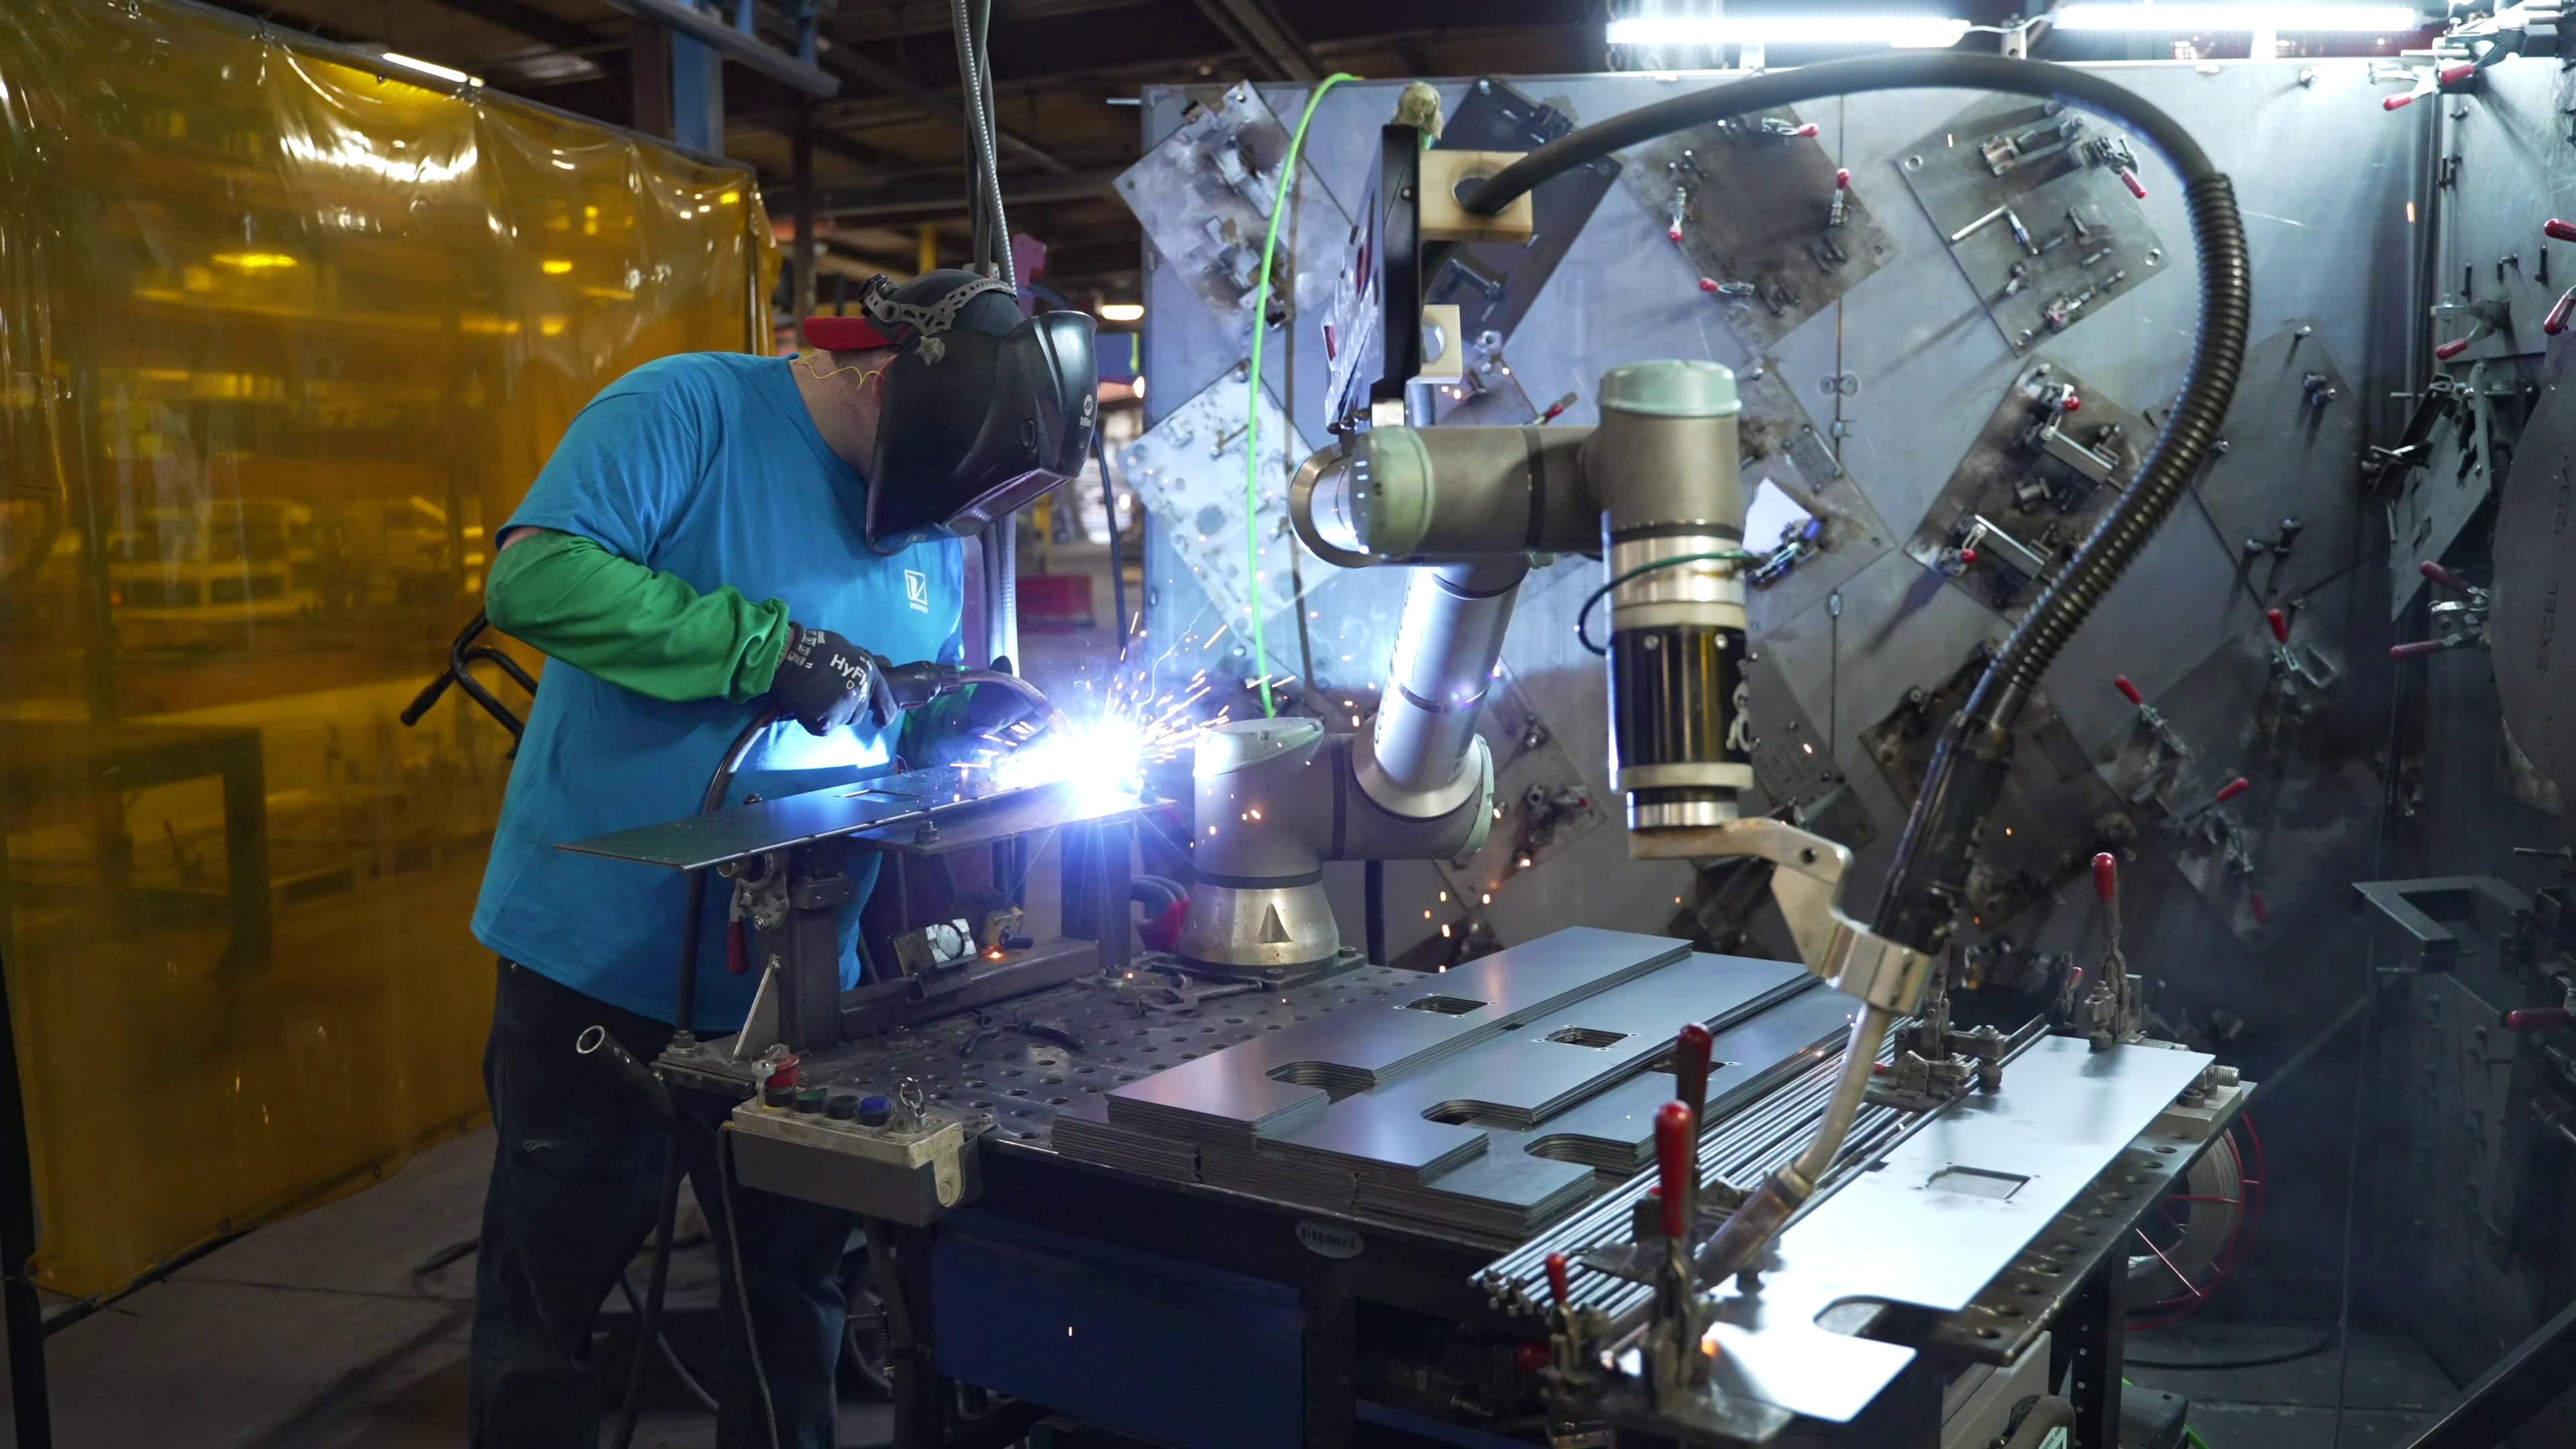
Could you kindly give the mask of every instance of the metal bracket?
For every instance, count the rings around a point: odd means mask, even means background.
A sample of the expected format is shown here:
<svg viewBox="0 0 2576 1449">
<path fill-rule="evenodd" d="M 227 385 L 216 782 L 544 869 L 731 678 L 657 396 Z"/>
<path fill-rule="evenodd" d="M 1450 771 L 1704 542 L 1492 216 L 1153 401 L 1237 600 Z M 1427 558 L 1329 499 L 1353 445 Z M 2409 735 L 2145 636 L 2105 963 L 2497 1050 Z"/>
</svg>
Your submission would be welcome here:
<svg viewBox="0 0 2576 1449">
<path fill-rule="evenodd" d="M 1651 836 L 1632 836 L 1632 853 L 1698 859 L 1749 855 L 1773 863 L 1772 892 L 1808 970 L 1845 994 L 1903 1015 L 1914 1012 L 1937 959 L 1877 936 L 1841 910 L 1840 895 L 1852 858 L 1847 847 L 1779 820 L 1755 817 L 1697 830 L 1656 832 Z"/>
<path fill-rule="evenodd" d="M 2450 972 L 2462 956 L 2474 951 L 2455 927 L 2466 925 L 2476 934 L 2500 943 L 2510 939 L 2532 909 L 2529 897 L 2495 877 L 2480 875 L 2353 883 L 2359 906 L 2378 912 L 2381 925 L 2392 928 L 2412 953 L 2412 969 L 2427 972 Z M 2491 913 L 2502 910 L 2507 918 L 2498 928 Z"/>
</svg>

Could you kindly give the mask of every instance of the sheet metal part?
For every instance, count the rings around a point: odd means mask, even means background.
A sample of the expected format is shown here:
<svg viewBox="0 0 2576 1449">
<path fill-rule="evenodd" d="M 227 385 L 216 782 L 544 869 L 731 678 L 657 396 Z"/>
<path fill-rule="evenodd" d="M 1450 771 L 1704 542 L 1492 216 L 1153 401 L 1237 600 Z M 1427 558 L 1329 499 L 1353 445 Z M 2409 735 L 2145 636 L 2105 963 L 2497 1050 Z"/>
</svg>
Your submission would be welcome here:
<svg viewBox="0 0 2576 1449">
<path fill-rule="evenodd" d="M 1118 818 L 1138 809 L 1138 801 L 1064 783 L 1029 786 L 996 786 L 987 771 L 943 767 L 904 772 L 560 845 L 561 849 L 675 869 L 701 869 L 775 850 L 841 838 L 884 848 L 958 848 L 977 840 Z M 948 834 L 984 813 L 996 815 L 992 828 L 978 834 Z"/>
<path fill-rule="evenodd" d="M 1125 1084 L 1107 1095 L 1109 1120 L 1123 1125 L 1167 1131 L 1196 1140 L 1248 1148 L 1258 1136 L 1323 1116 L 1333 1093 L 1362 1092 L 1495 1036 L 1561 1012 L 1584 999 L 1687 956 L 1684 942 L 1590 928 L 1573 928 L 1410 984 L 1361 1017 L 1321 1022 L 1259 1040 L 1249 1050 L 1205 1058 L 1146 1081 Z"/>
<path fill-rule="evenodd" d="M 2042 1036 L 2011 1062 L 2000 1091 L 1963 1096 L 1867 1162 L 1782 1233 L 1759 1285 L 1723 1284 L 1715 1289 L 1717 1352 L 1710 1385 L 1716 1393 L 1834 1422 L 1849 1422 L 1915 1357 L 1912 1347 L 1837 1334 L 1817 1321 L 1837 1303 L 1884 1303 L 1950 1314 L 1977 1308 L 1987 1287 L 2014 1266 L 2108 1170 L 2118 1169 L 2212 1058 L 2156 1045 L 2132 1045 L 2097 1053 L 2079 1039 Z M 2101 1257 L 2118 1248 L 2127 1230 L 2106 1215 L 2084 1237 Z M 1487 1279 L 1517 1284 L 1513 1268 L 1543 1245 L 1535 1242 L 1488 1270 Z M 2175 1133 L 2168 1141 L 2176 1158 L 2200 1138 Z"/>
</svg>

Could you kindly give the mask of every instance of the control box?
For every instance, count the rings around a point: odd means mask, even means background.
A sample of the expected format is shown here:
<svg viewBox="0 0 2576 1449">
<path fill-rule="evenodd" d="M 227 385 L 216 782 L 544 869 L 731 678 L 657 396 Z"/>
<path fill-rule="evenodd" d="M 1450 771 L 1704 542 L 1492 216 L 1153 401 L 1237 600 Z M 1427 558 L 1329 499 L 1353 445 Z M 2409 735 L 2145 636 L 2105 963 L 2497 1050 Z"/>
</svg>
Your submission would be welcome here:
<svg viewBox="0 0 2576 1449">
<path fill-rule="evenodd" d="M 732 1111 L 734 1172 L 744 1186 L 844 1207 L 861 1214 L 914 1226 L 927 1226 L 981 1190 L 973 1141 L 962 1120 L 942 1112 L 885 1113 L 880 1097 L 868 1099 L 875 1121 L 747 1101 Z"/>
</svg>

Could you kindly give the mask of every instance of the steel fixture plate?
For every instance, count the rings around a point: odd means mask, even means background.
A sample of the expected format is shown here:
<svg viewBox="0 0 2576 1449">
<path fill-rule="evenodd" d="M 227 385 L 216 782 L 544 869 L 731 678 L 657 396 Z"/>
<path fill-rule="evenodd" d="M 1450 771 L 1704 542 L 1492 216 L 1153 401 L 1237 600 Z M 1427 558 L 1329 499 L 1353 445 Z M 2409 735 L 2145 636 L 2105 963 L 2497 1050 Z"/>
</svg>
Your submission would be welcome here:
<svg viewBox="0 0 2576 1449">
<path fill-rule="evenodd" d="M 2236 391 L 2219 433 L 2229 450 L 2210 461 L 2197 487 L 2223 542 L 2237 560 L 2237 575 L 2259 602 L 2267 606 L 2301 595 L 2348 566 L 2356 550 L 2364 401 L 2355 395 L 2310 322 L 2299 318 L 2254 346 L 2245 357 Z M 2287 549 L 2257 546 L 2281 539 L 2286 520 L 2296 521 Z"/>
<path fill-rule="evenodd" d="M 936 768 L 904 772 L 560 845 L 560 849 L 682 870 L 703 869 L 766 852 L 844 838 L 883 848 L 958 848 L 1004 835 L 1121 818 L 1138 809 L 1138 799 L 1064 782 L 1032 786 L 996 786 L 986 771 Z M 987 811 L 1001 812 L 995 829 L 971 830 L 968 819 Z"/>
<path fill-rule="evenodd" d="M 2044 1037 L 2010 1064 L 2002 1090 L 1960 1098 L 1780 1235 L 1774 1265 L 1750 1294 L 1730 1282 L 1715 1293 L 1717 1352 L 1713 1388 L 1835 1423 L 1851 1420 L 1912 1360 L 1911 1348 L 1836 1334 L 1816 1322 L 1830 1307 L 1853 1302 L 1887 1303 L 1951 1314 L 1968 1308 L 2143 1134 L 2213 1058 L 2154 1046 L 2124 1046 L 2097 1053 L 2080 1039 Z"/>
<path fill-rule="evenodd" d="M 1826 309 L 1896 254 L 1896 243 L 1863 199 L 1857 181 L 1845 198 L 1844 223 L 1829 227 L 1838 166 L 1815 137 L 1795 135 L 1803 120 L 1793 108 L 1778 108 L 1666 136 L 1636 148 L 1623 172 L 1627 186 L 1651 215 L 1662 220 L 1700 278 L 1752 287 L 1749 297 L 1710 296 L 1704 302 L 1722 308 L 1728 324 L 1748 348 L 1759 353 Z"/>
<path fill-rule="evenodd" d="M 1244 509 L 1247 383 L 1238 367 L 1177 408 L 1120 452 L 1120 473 L 1166 527 L 1165 536 L 1232 629 L 1248 630 L 1252 603 L 1257 597 L 1265 617 L 1298 603 L 1299 547 L 1287 525 L 1285 487 L 1263 488 L 1252 526 L 1261 543 L 1258 580 L 1248 578 Z M 1284 481 L 1308 453 L 1266 385 L 1259 400 L 1258 459 L 1259 476 Z M 1341 573 L 1315 563 L 1316 583 L 1327 584 Z"/>
<path fill-rule="evenodd" d="M 2060 364 L 2036 360 L 2020 372 L 1905 547 L 1908 555 L 1992 609 L 2017 618 L 2127 486 L 2157 433 L 2154 427 Z M 2053 429 L 2058 437 L 2051 445 L 2074 457 L 2087 450 L 2109 467 L 2098 479 L 2030 440 L 2037 429 Z M 2067 388 L 2079 407 L 2069 412 L 2057 401 Z"/>
<path fill-rule="evenodd" d="M 2166 256 L 2141 204 L 2125 188 L 2113 167 L 2087 160 L 2087 146 L 2124 135 L 2103 119 L 2025 97 L 1995 97 L 1972 106 L 1913 144 L 1897 166 L 2013 352 L 2021 355 L 2109 306 L 2165 269 Z M 2051 139 L 2043 134 L 2070 125 L 2078 129 L 2067 144 L 2034 148 L 2001 176 L 1992 170 L 1982 148 L 2008 137 Z"/>
</svg>

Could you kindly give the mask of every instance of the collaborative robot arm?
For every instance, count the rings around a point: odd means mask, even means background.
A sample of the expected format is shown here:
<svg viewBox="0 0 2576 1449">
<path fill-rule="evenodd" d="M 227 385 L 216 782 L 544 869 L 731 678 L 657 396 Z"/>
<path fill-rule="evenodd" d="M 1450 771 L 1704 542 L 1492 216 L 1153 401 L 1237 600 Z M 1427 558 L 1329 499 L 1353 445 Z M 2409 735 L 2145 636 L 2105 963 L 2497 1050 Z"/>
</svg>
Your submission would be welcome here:
<svg viewBox="0 0 2576 1449">
<path fill-rule="evenodd" d="M 1291 484 L 1290 519 L 1309 549 L 1340 565 L 1420 564 L 1376 738 L 1379 758 L 1437 722 L 1472 740 L 1473 707 L 1496 656 L 1502 630 L 1444 628 L 1459 579 L 1517 577 L 1530 552 L 1597 552 L 1604 558 L 1611 780 L 1626 798 L 1632 855 L 1654 858 L 1760 857 L 1778 865 L 1772 887 L 1809 969 L 1872 1007 L 1901 1014 L 1919 997 L 1932 958 L 1875 936 L 1841 910 L 1839 895 L 1850 856 L 1840 845 L 1778 821 L 1739 817 L 1738 793 L 1752 785 L 1743 670 L 1747 652 L 1737 390 L 1732 372 L 1712 362 L 1676 361 L 1623 365 L 1601 380 L 1597 426 L 1375 428 L 1310 458 Z"/>
</svg>

